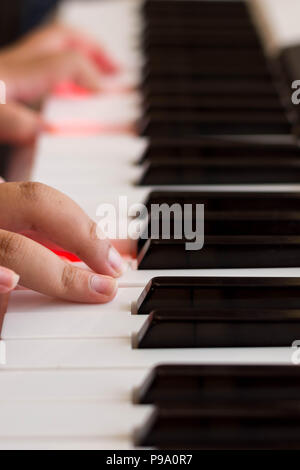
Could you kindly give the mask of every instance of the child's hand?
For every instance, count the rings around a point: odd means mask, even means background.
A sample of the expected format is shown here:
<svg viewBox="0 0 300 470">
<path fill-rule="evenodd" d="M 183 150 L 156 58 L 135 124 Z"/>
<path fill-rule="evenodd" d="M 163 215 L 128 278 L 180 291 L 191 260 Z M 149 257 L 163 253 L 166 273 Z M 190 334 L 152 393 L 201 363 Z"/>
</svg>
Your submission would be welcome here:
<svg viewBox="0 0 300 470">
<path fill-rule="evenodd" d="M 93 92 L 99 92 L 101 88 L 101 77 L 105 74 L 117 73 L 117 67 L 103 51 L 100 47 L 80 33 L 64 26 L 54 25 L 39 29 L 16 44 L 0 53 L 0 79 L 6 83 L 8 100 L 20 100 L 26 102 L 31 102 L 42 98 L 60 83 L 66 81 L 72 81 L 77 85 Z"/>
<path fill-rule="evenodd" d="M 97 303 L 105 303 L 113 299 L 116 293 L 117 285 L 115 278 L 123 273 L 123 260 L 107 239 L 97 237 L 97 226 L 76 203 L 63 194 L 45 185 L 37 183 L 2 183 L 0 187 L 0 265 L 11 270 L 20 275 L 20 285 L 38 291 L 47 295 L 78 302 Z M 79 268 L 63 260 L 48 249 L 23 234 L 30 234 L 35 240 L 40 239 L 49 241 L 48 245 L 55 245 L 75 254 L 87 264 L 94 272 L 90 272 Z M 18 279 L 10 277 L 10 281 L 5 281 L 8 289 L 13 288 Z M 1 269 L 0 271 L 0 287 L 1 285 Z"/>
<path fill-rule="evenodd" d="M 66 51 L 77 51 L 93 62 L 98 67 L 102 74 L 116 74 L 119 70 L 118 66 L 98 44 L 97 42 L 83 33 L 65 25 L 55 23 L 37 29 L 33 32 L 29 34 L 11 48 L 7 49 L 6 53 L 19 60 L 29 59 L 59 53 Z"/>
</svg>

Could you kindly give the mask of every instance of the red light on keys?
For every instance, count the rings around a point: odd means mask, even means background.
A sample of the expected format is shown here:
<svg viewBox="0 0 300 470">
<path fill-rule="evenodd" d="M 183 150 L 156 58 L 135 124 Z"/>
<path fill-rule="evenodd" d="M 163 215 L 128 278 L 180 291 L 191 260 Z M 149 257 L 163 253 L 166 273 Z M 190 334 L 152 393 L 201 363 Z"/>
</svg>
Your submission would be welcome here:
<svg viewBox="0 0 300 470">
<path fill-rule="evenodd" d="M 56 255 L 62 258 L 64 258 L 68 260 L 68 261 L 75 262 L 80 262 L 81 260 L 75 255 L 71 253 L 66 251 L 60 250 L 51 249 Z"/>
<path fill-rule="evenodd" d="M 79 122 L 72 123 L 71 121 L 66 123 L 60 123 L 50 124 L 48 128 L 48 132 L 52 134 L 61 135 L 90 135 L 113 134 L 121 133 L 130 134 L 134 134 L 135 128 L 133 124 L 123 124 L 117 125 L 107 124 L 109 125 L 95 123 Z"/>
<path fill-rule="evenodd" d="M 56 85 L 53 90 L 53 94 L 60 97 L 68 98 L 81 97 L 85 97 L 91 95 L 92 93 L 91 91 L 83 87 L 82 87 L 71 81 L 65 81 Z"/>
<path fill-rule="evenodd" d="M 63 98 L 78 99 L 82 99 L 90 96 L 96 93 L 78 85 L 74 82 L 70 81 L 65 81 L 58 84 L 53 88 L 52 93 L 55 96 Z M 100 88 L 99 93 L 107 95 L 120 95 L 127 94 L 133 91 L 132 87 L 124 85 L 119 84 L 113 80 L 107 81 L 108 80 L 103 80 L 102 86 L 100 82 Z"/>
</svg>

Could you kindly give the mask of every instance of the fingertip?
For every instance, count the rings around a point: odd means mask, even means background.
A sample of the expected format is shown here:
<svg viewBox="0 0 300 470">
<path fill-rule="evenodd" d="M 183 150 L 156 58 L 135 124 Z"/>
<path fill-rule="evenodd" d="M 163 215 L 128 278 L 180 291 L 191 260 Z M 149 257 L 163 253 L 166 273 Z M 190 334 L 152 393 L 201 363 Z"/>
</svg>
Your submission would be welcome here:
<svg viewBox="0 0 300 470">
<path fill-rule="evenodd" d="M 120 73 L 120 66 L 119 66 L 109 57 L 101 51 L 94 51 L 90 56 L 93 61 L 100 69 L 104 74 L 111 75 L 115 75 L 119 73 Z"/>
<path fill-rule="evenodd" d="M 104 296 L 104 301 L 106 300 L 108 302 L 114 298 L 118 289 L 118 285 L 116 280 L 114 278 L 107 276 L 94 274 L 90 276 L 90 288 L 92 292 L 97 294 L 101 294 L 101 296 Z"/>
<path fill-rule="evenodd" d="M 115 277 L 119 277 L 125 272 L 126 266 L 124 261 L 122 257 L 118 251 L 112 246 L 109 248 L 107 261 L 110 269 L 112 270 L 114 278 Z"/>
<path fill-rule="evenodd" d="M 2 267 L 0 267 L 0 292 L 1 294 L 10 292 L 11 291 L 16 287 L 19 281 L 20 277 L 20 276 L 13 271 L 9 269 Z"/>
</svg>

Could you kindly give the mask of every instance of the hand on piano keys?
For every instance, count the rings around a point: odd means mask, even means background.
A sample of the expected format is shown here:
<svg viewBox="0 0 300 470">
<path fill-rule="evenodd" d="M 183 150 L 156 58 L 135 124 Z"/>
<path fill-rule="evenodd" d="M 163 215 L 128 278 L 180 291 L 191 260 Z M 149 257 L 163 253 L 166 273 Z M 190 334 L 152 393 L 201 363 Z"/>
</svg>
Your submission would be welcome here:
<svg viewBox="0 0 300 470">
<path fill-rule="evenodd" d="M 102 303 L 109 302 L 115 296 L 117 289 L 115 278 L 121 275 L 123 271 L 123 261 L 119 254 L 99 232 L 97 225 L 70 199 L 61 193 L 45 185 L 34 183 L 2 183 L 0 187 L 0 264 L 18 273 L 21 285 L 48 295 L 72 301 L 94 303 Z M 63 260 L 34 240 L 61 247 L 74 253 L 82 259 L 93 271 L 81 269 Z"/>
<path fill-rule="evenodd" d="M 0 51 L 0 62 L 1 80 L 5 82 L 6 98 L 10 103 L 0 109 L 0 142 L 21 145 L 31 143 L 42 131 L 55 132 L 62 130 L 48 123 L 45 119 L 32 109 L 26 108 L 20 104 L 14 104 L 10 101 L 20 101 L 30 103 L 39 101 L 50 92 L 54 92 L 84 96 L 102 90 L 101 80 L 108 76 L 113 77 L 118 75 L 119 67 L 95 41 L 69 27 L 61 25 L 51 25 L 39 29 L 11 47 Z M 86 132 L 91 132 L 89 125 Z"/>
<path fill-rule="evenodd" d="M 42 27 L 29 34 L 15 45 L 9 52 L 9 56 L 15 60 L 24 60 L 25 55 L 27 59 L 46 56 L 67 51 L 76 51 L 86 57 L 98 67 L 101 74 L 112 76 L 119 72 L 119 66 L 98 43 L 87 35 L 63 24 L 53 23 Z"/>
<path fill-rule="evenodd" d="M 79 32 L 62 25 L 51 25 L 39 29 L 11 47 L 1 51 L 0 58 L 1 79 L 6 83 L 7 100 L 19 100 L 29 103 L 39 100 L 55 89 L 62 82 L 74 82 L 74 86 L 89 92 L 101 91 L 101 78 L 107 76 L 116 76 L 119 71 L 119 67 L 98 44 Z"/>
<path fill-rule="evenodd" d="M 121 279 L 119 293 L 110 304 L 89 306 L 63 302 L 30 291 L 14 292 L 5 323 L 3 336 L 7 343 L 8 360 L 0 377 L 1 415 L 0 446 L 32 448 L 130 448 L 134 446 L 165 448 L 272 448 L 299 447 L 299 419 L 295 404 L 299 395 L 299 368 L 291 366 L 292 341 L 299 336 L 299 240 L 291 237 L 299 223 L 298 155 L 300 149 L 291 138 L 291 129 L 256 31 L 244 1 L 149 1 L 144 10 L 143 46 L 150 70 L 142 76 L 144 115 L 149 118 L 144 130 L 149 146 L 144 154 L 144 139 L 121 136 L 75 136 L 47 135 L 40 140 L 34 177 L 61 189 L 79 201 L 95 217 L 96 202 L 113 201 L 117 193 L 126 195 L 135 202 L 144 202 L 151 189 L 163 186 L 165 191 L 152 192 L 150 197 L 158 202 L 197 199 L 205 202 L 208 216 L 207 227 L 214 243 L 210 243 L 205 264 L 201 256 L 186 256 L 180 246 L 166 240 L 147 240 L 147 250 L 138 243 L 143 253 L 137 270 L 128 270 Z M 101 36 L 104 30 L 127 63 L 131 65 L 134 26 L 140 16 L 133 0 L 69 3 L 62 7 L 68 17 Z M 99 109 L 105 107 L 87 97 L 67 105 L 55 97 L 48 102 L 46 115 L 55 114 L 59 125 L 64 110 L 73 120 L 75 107 L 80 120 L 94 113 L 93 125 L 101 123 Z M 132 175 L 140 169 L 131 163 L 142 158 L 148 165 L 138 180 L 140 187 L 132 185 Z M 219 131 L 232 134 L 235 141 L 213 138 Z M 198 137 L 205 131 L 213 135 L 211 139 Z M 288 5 L 286 1 L 270 0 L 274 4 Z M 120 99 L 118 112 L 127 106 Z M 260 243 L 278 240 L 277 246 Z M 257 133 L 270 135 L 261 141 Z M 133 441 L 132 430 L 140 428 Z M 238 231 L 241 243 L 234 243 Z"/>
</svg>

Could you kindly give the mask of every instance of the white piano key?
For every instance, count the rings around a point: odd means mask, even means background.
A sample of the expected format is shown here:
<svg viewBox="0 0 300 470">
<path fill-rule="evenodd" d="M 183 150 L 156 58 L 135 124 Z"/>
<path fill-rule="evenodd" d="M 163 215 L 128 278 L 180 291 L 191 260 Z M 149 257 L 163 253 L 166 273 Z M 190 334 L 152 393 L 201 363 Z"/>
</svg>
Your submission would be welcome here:
<svg viewBox="0 0 300 470">
<path fill-rule="evenodd" d="M 187 277 L 198 276 L 207 277 L 205 276 L 214 277 L 300 277 L 300 267 L 298 268 L 261 268 L 249 269 L 250 268 L 239 269 L 176 269 L 146 270 L 128 269 L 119 280 L 119 286 L 145 286 L 152 278 L 160 276 L 180 276 Z"/>
<path fill-rule="evenodd" d="M 115 338 L 130 337 L 132 333 L 138 331 L 145 320 L 144 316 L 131 315 L 131 303 L 137 300 L 143 288 L 122 289 L 118 291 L 116 298 L 110 303 L 101 305 L 93 304 L 80 304 L 60 301 L 32 291 L 16 291 L 12 293 L 3 325 L 2 334 L 2 339 L 6 340 L 13 339 L 62 338 Z"/>
<path fill-rule="evenodd" d="M 132 348 L 131 338 L 101 339 L 87 339 L 9 340 L 5 341 L 6 347 L 6 364 L 0 366 L 0 370 L 51 369 L 61 369 L 148 368 L 161 363 L 174 363 L 211 364 L 215 363 L 224 364 L 290 364 L 293 350 L 292 348 L 231 348 L 221 349 L 217 348 L 174 349 L 139 350 Z"/>
<path fill-rule="evenodd" d="M 94 437 L 87 438 L 83 437 L 75 438 L 71 438 L 60 436 L 57 438 L 42 438 L 37 436 L 33 438 L 17 438 L 19 437 L 10 438 L 0 437 L 0 450 L 77 450 L 134 450 L 132 439 L 128 436 L 116 436 L 106 437 L 104 436 L 92 438 Z"/>
<path fill-rule="evenodd" d="M 298 278 L 300 275 L 300 268 L 253 268 L 231 269 L 172 269 L 150 270 L 138 270 L 136 266 L 136 259 L 132 259 L 127 261 L 128 267 L 118 281 L 120 288 L 145 287 L 148 282 L 155 277 L 165 276 L 170 277 L 250 277 L 293 277 Z M 89 269 L 84 263 L 80 262 L 74 264 L 84 269 Z"/>
<path fill-rule="evenodd" d="M 84 165 L 81 170 L 73 171 L 70 169 L 64 173 L 61 171 L 59 175 L 55 174 L 55 171 L 44 171 L 44 174 L 40 174 L 40 178 L 35 178 L 35 180 L 51 186 L 66 185 L 70 184 L 73 186 L 84 186 L 89 188 L 94 186 L 98 186 L 98 193 L 100 190 L 104 196 L 105 188 L 117 187 L 124 188 L 124 193 L 127 194 L 130 189 L 130 184 L 133 185 L 142 175 L 142 168 L 131 166 L 124 162 L 115 164 L 115 168 L 108 166 L 105 172 L 105 178 L 103 178 L 104 174 L 103 168 L 104 162 L 102 162 L 102 169 L 99 161 L 98 164 L 90 167 Z M 90 171 L 92 167 L 94 171 Z"/>
<path fill-rule="evenodd" d="M 131 437 L 133 429 L 141 425 L 150 415 L 152 411 L 152 407 L 142 405 L 136 406 L 128 404 L 115 404 L 111 405 L 92 402 L 49 402 L 46 407 L 44 403 L 34 401 L 25 403 L 17 402 L 0 402 L 0 409 L 1 418 L 0 423 L 0 438 L 21 437 L 53 437 L 58 438 L 75 437 L 79 438 L 100 437 L 105 437 L 106 439 L 110 437 L 125 437 L 129 440 Z"/>
<path fill-rule="evenodd" d="M 118 125 L 135 123 L 141 113 L 138 95 L 132 93 L 130 94 L 113 95 L 107 94 L 101 94 L 94 96 L 77 99 L 67 98 L 53 97 L 48 100 L 44 109 L 44 117 L 46 121 L 55 124 L 72 124 L 81 123 L 107 125 Z"/>
<path fill-rule="evenodd" d="M 51 370 L 43 371 L 39 370 L 35 371 L 1 371 L 0 376 L 0 401 L 20 401 L 37 400 L 46 402 L 50 401 L 65 400 L 71 401 L 72 400 L 96 401 L 103 403 L 131 403 L 133 389 L 141 384 L 146 377 L 149 371 L 148 369 L 119 369 L 82 370 Z"/>
<path fill-rule="evenodd" d="M 140 155 L 144 149 L 147 143 L 147 139 L 128 135 L 114 135 L 113 137 L 104 135 L 78 136 L 69 136 L 44 134 L 39 138 L 35 156 L 37 161 L 42 160 L 44 165 L 48 165 L 50 169 L 53 166 L 52 159 L 59 159 L 63 158 L 71 164 L 76 156 L 84 158 L 90 158 L 95 157 L 101 159 L 101 157 L 106 158 L 108 154 L 110 158 L 128 162 L 134 162 Z"/>
</svg>

